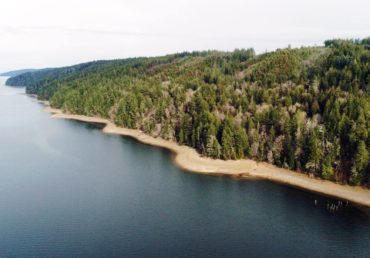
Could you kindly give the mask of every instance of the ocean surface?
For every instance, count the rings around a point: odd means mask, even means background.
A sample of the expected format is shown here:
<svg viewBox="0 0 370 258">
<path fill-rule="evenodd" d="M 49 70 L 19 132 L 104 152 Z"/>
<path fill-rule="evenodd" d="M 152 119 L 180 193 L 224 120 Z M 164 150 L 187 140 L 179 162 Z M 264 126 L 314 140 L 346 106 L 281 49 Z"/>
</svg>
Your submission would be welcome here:
<svg viewBox="0 0 370 258">
<path fill-rule="evenodd" d="M 204 176 L 184 172 L 172 163 L 170 152 L 141 144 L 131 139 L 102 133 L 97 125 L 65 120 L 50 119 L 50 114 L 43 112 L 43 106 L 34 99 L 23 94 L 25 88 L 13 88 L 4 86 L 5 78 L 0 78 L 0 257 L 370 257 L 370 214 L 348 204 L 334 213 L 327 210 L 327 205 L 338 201 L 297 189 L 269 182 L 240 180 L 223 177 Z"/>
</svg>

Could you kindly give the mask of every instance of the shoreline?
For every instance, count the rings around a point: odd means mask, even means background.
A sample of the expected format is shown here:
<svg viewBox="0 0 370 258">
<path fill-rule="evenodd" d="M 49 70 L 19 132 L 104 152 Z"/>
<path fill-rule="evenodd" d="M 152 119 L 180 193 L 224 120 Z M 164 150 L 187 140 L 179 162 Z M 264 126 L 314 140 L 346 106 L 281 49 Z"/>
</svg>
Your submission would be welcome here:
<svg viewBox="0 0 370 258">
<path fill-rule="evenodd" d="M 357 205 L 370 208 L 370 190 L 357 186 L 342 185 L 337 183 L 317 178 L 312 178 L 305 174 L 282 168 L 277 167 L 271 164 L 264 162 L 257 162 L 253 160 L 246 159 L 236 160 L 217 160 L 201 156 L 196 150 L 188 146 L 180 145 L 175 142 L 165 140 L 161 138 L 155 138 L 146 134 L 139 130 L 118 127 L 109 120 L 97 117 L 91 117 L 82 115 L 64 114 L 61 110 L 50 108 L 48 101 L 38 101 L 47 107 L 42 111 L 52 113 L 51 118 L 75 120 L 85 122 L 105 124 L 102 132 L 109 134 L 114 134 L 133 138 L 139 142 L 171 151 L 174 155 L 173 162 L 180 168 L 188 172 L 206 175 L 221 176 L 228 176 L 243 179 L 249 179 L 253 178 L 258 179 L 267 180 L 295 187 L 338 199 L 345 200 Z"/>
</svg>

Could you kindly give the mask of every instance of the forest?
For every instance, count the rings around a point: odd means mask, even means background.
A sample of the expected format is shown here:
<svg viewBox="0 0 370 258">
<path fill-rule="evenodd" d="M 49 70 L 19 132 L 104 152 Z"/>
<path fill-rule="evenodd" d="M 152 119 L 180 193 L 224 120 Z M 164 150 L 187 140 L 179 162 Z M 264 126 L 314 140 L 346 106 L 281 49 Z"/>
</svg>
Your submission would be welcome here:
<svg viewBox="0 0 370 258">
<path fill-rule="evenodd" d="M 241 159 L 245 158 L 268 162 L 277 166 L 287 168 L 337 182 L 370 187 L 369 147 L 370 143 L 370 37 L 360 40 L 345 40 L 337 39 L 325 41 L 324 46 L 316 47 L 287 48 L 257 55 L 253 49 L 237 49 L 232 52 L 208 51 L 179 53 L 167 56 L 134 58 L 108 61 L 97 61 L 66 67 L 28 72 L 8 79 L 7 84 L 14 86 L 26 86 L 26 93 L 37 94 L 39 99 L 49 100 L 52 107 L 59 108 L 65 112 L 106 118 L 123 127 L 139 129 L 148 134 L 193 147 L 202 155 L 218 159 Z"/>
</svg>

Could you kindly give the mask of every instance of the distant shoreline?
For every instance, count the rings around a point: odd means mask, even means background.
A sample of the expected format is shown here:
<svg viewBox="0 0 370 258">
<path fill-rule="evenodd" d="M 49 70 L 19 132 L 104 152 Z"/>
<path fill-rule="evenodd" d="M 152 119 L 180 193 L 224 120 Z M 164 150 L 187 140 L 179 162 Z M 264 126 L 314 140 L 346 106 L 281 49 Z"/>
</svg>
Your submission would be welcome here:
<svg viewBox="0 0 370 258">
<path fill-rule="evenodd" d="M 80 115 L 66 114 L 58 109 L 54 109 L 49 106 L 47 101 L 39 101 L 46 105 L 45 112 L 52 113 L 52 118 L 78 120 L 78 121 L 105 124 L 105 126 L 102 130 L 104 133 L 120 135 L 133 138 L 142 143 L 162 148 L 169 150 L 175 154 L 174 163 L 180 168 L 189 172 L 207 175 L 228 176 L 234 177 L 242 179 L 252 178 L 268 180 L 288 185 L 339 199 L 346 200 L 358 205 L 370 208 L 370 190 L 365 189 L 357 186 L 342 185 L 329 181 L 316 178 L 311 178 L 304 174 L 281 168 L 275 166 L 264 162 L 257 162 L 249 159 L 235 160 L 215 160 L 207 157 L 203 157 L 192 148 L 159 138 L 155 138 L 146 134 L 139 130 L 118 127 L 109 120 L 97 117 L 92 117 Z"/>
</svg>

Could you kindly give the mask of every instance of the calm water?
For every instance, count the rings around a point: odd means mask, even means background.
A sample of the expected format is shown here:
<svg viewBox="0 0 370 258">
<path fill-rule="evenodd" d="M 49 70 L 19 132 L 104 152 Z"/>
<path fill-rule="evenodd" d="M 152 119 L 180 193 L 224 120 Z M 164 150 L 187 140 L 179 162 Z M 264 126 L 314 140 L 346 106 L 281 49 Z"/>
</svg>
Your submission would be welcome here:
<svg viewBox="0 0 370 258">
<path fill-rule="evenodd" d="M 334 215 L 326 210 L 326 203 L 335 201 L 289 187 L 262 181 L 241 181 L 220 177 L 209 177 L 185 173 L 173 165 L 168 152 L 138 143 L 133 140 L 101 133 L 96 126 L 71 121 L 50 119 L 49 114 L 42 112 L 42 106 L 29 97 L 18 94 L 25 90 L 3 86 L 4 78 L 0 84 L 0 257 L 7 257 L 273 257 L 370 257 L 370 216 L 356 209 L 347 207 Z M 319 200 L 319 207 L 314 206 L 314 199 Z"/>
</svg>

